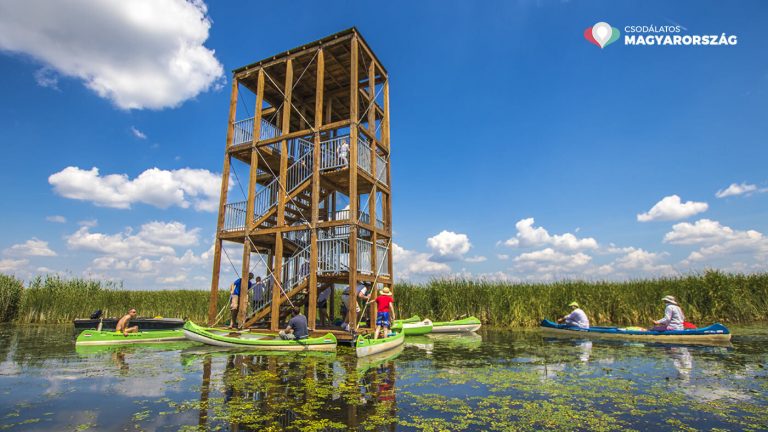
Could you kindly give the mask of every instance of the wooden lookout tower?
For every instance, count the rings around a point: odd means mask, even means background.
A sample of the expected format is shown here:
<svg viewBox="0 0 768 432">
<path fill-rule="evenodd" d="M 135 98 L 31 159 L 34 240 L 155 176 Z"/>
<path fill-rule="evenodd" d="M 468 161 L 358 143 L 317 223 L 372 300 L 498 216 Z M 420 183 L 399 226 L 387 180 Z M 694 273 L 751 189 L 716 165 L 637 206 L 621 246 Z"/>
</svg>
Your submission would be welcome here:
<svg viewBox="0 0 768 432">
<path fill-rule="evenodd" d="M 242 244 L 242 268 L 237 271 L 246 277 L 254 263 L 260 262 L 267 271 L 260 276 L 267 281 L 268 294 L 260 303 L 248 305 L 242 295 L 238 322 L 278 330 L 291 305 L 305 307 L 310 327 L 315 328 L 318 298 L 325 290 L 333 321 L 334 290 L 366 283 L 374 288 L 372 298 L 381 287 L 392 285 L 392 249 L 389 111 L 389 92 L 387 72 L 355 27 L 234 70 L 216 236 L 208 321 L 213 322 L 216 317 L 223 241 Z M 235 178 L 242 188 L 233 187 L 231 195 L 243 193 L 236 198 L 228 196 L 233 158 L 247 166 L 248 176 Z M 359 319 L 350 295 L 348 322 L 356 323 Z M 228 287 L 232 281 L 226 280 L 221 284 Z M 372 319 L 375 312 L 369 308 Z"/>
</svg>

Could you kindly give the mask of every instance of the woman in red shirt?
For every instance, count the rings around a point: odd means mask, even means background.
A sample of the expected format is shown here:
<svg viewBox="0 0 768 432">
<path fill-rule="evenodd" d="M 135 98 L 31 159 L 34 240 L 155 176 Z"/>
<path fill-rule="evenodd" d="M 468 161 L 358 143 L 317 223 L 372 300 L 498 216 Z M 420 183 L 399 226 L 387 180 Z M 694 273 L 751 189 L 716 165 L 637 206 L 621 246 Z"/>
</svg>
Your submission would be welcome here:
<svg viewBox="0 0 768 432">
<path fill-rule="evenodd" d="M 388 337 L 390 326 L 390 314 L 393 321 L 395 317 L 394 311 L 391 309 L 391 305 L 394 304 L 392 293 L 388 287 L 384 287 L 379 291 L 379 295 L 375 299 L 377 306 L 376 331 L 375 329 L 374 339 L 378 339 L 379 334 L 381 329 L 384 328 L 384 337 Z"/>
</svg>

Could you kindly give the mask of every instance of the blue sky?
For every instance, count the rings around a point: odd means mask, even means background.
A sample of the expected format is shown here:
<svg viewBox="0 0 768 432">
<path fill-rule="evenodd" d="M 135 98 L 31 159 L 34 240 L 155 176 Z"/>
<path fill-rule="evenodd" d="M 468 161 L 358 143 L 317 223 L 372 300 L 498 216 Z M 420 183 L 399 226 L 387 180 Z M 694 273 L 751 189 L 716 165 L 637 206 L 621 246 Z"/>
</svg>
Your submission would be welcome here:
<svg viewBox="0 0 768 432">
<path fill-rule="evenodd" d="M 765 2 L 642 1 L 390 2 L 384 5 L 365 2 L 187 3 L 183 1 L 87 2 L 60 11 L 36 0 L 0 6 L 0 177 L 5 205 L 0 233 L 0 271 L 27 279 L 37 274 L 56 273 L 122 280 L 128 288 L 208 287 L 232 69 L 356 25 L 388 70 L 391 84 L 392 170 L 396 278 L 418 280 L 444 276 L 543 281 L 564 278 L 621 279 L 685 273 L 711 268 L 745 272 L 767 271 L 768 253 L 767 97 L 768 77 L 768 35 L 760 24 L 768 14 Z M 636 26 L 681 26 L 680 35 L 736 35 L 739 43 L 727 46 L 625 46 L 625 26 Z M 602 49 L 585 41 L 583 31 L 601 20 L 622 31 L 619 41 Z M 237 266 L 237 249 L 229 249 Z"/>
</svg>

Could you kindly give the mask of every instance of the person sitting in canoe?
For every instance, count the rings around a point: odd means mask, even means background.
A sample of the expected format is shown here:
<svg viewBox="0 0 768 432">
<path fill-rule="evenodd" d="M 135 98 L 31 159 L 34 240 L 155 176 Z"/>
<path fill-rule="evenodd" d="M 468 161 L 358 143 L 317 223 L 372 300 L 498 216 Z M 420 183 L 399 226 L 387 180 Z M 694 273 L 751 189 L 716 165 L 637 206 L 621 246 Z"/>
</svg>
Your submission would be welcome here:
<svg viewBox="0 0 768 432">
<path fill-rule="evenodd" d="M 569 326 L 587 329 L 589 328 L 589 321 L 584 311 L 579 307 L 578 303 L 574 301 L 567 305 L 573 309 L 571 313 L 557 320 L 558 323 L 564 323 Z"/>
<path fill-rule="evenodd" d="M 309 335 L 307 318 L 301 313 L 299 307 L 293 307 L 291 310 L 291 317 L 286 328 L 279 333 L 280 338 L 286 340 L 299 340 L 308 338 Z"/>
<path fill-rule="evenodd" d="M 391 320 L 395 319 L 394 311 L 391 307 L 394 302 L 392 295 L 392 293 L 388 287 L 383 287 L 378 296 L 373 300 L 368 302 L 368 304 L 375 302 L 377 305 L 376 329 L 374 335 L 374 339 L 378 339 L 380 331 L 384 330 L 382 334 L 386 337 L 388 336 L 391 325 Z"/>
<path fill-rule="evenodd" d="M 659 331 L 680 330 L 684 330 L 684 323 L 685 319 L 681 309 L 673 296 L 667 295 L 661 300 L 666 304 L 665 311 L 665 316 L 659 320 L 653 321 L 657 325 L 650 330 Z"/>
<path fill-rule="evenodd" d="M 138 326 L 133 326 L 129 327 L 130 320 L 136 317 L 137 311 L 133 308 L 128 311 L 128 313 L 121 318 L 118 322 L 116 326 L 116 332 L 118 333 L 122 332 L 125 337 L 130 333 L 137 333 L 139 330 Z"/>
</svg>

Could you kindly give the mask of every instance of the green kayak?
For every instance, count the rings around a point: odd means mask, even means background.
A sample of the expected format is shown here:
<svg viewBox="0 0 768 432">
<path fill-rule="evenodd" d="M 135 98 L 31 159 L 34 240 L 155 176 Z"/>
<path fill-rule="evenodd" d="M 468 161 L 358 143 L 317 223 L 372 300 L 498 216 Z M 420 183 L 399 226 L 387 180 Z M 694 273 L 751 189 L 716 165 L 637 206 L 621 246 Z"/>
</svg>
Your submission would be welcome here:
<svg viewBox="0 0 768 432">
<path fill-rule="evenodd" d="M 374 339 L 371 337 L 365 337 L 361 336 L 357 338 L 355 345 L 356 349 L 356 353 L 358 357 L 364 357 L 384 352 L 402 345 L 406 335 L 402 332 L 397 332 L 395 335 L 384 338 Z"/>
<path fill-rule="evenodd" d="M 463 319 L 444 322 L 432 322 L 433 326 L 432 333 L 446 333 L 469 332 L 477 331 L 481 327 L 481 323 L 479 319 L 475 317 L 468 317 Z"/>
<path fill-rule="evenodd" d="M 328 333 L 323 336 L 298 340 L 283 340 L 273 334 L 258 333 L 249 331 L 238 331 L 223 329 L 201 327 L 188 320 L 184 325 L 183 332 L 187 339 L 205 344 L 223 347 L 232 347 L 265 350 L 284 351 L 332 351 L 336 349 L 337 341 L 333 333 Z"/>
<path fill-rule="evenodd" d="M 181 330 L 154 330 L 142 331 L 125 335 L 121 332 L 109 331 L 85 330 L 76 338 L 76 345 L 106 345 L 127 344 L 164 342 L 185 340 L 185 336 Z"/>
<path fill-rule="evenodd" d="M 415 315 L 409 318 L 400 320 L 396 320 L 396 322 L 411 323 L 422 321 L 422 319 L 417 315 Z"/>
<path fill-rule="evenodd" d="M 413 322 L 414 321 L 402 321 L 396 320 L 392 326 L 392 330 L 396 331 L 400 331 L 404 332 L 406 336 L 410 336 L 423 335 L 432 332 L 433 328 L 433 324 L 430 320 L 426 319 L 425 320 Z"/>
</svg>

